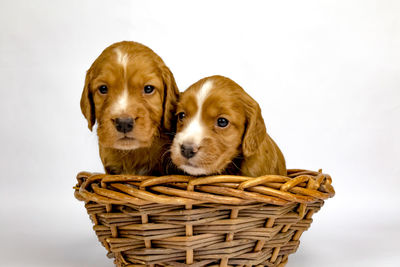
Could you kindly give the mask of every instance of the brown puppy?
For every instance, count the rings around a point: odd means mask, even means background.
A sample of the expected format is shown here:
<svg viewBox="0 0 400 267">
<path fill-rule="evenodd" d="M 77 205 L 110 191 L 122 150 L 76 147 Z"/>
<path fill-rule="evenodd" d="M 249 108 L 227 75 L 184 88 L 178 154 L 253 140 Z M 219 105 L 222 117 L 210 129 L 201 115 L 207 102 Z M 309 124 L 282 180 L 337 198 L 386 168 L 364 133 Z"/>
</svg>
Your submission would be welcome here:
<svg viewBox="0 0 400 267">
<path fill-rule="evenodd" d="M 267 133 L 259 105 L 235 82 L 225 77 L 219 76 L 212 76 L 200 80 L 188 88 L 180 97 L 177 109 L 178 120 L 177 125 L 177 132 L 171 150 L 171 159 L 179 168 L 192 175 L 229 174 L 238 174 L 255 177 L 267 174 L 273 174 L 286 175 L 285 160 L 279 148 Z"/>
<path fill-rule="evenodd" d="M 91 131 L 96 121 L 98 126 L 97 131 L 99 142 L 100 156 L 106 172 L 110 174 L 123 174 L 158 175 L 163 173 L 166 153 L 170 139 L 167 133 L 172 133 L 174 113 L 179 92 L 172 73 L 159 56 L 146 46 L 135 42 L 123 41 L 107 47 L 95 61 L 87 72 L 81 100 L 81 110 L 88 122 L 88 126 Z"/>
</svg>

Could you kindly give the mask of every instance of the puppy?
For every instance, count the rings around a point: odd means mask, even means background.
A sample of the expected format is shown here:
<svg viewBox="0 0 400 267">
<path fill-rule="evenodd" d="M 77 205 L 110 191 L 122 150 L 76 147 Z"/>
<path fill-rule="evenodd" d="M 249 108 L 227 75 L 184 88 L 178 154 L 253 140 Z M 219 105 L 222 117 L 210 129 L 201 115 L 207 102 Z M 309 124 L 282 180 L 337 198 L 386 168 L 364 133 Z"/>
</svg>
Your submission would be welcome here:
<svg viewBox="0 0 400 267">
<path fill-rule="evenodd" d="M 87 120 L 90 131 L 97 121 L 97 131 L 100 156 L 106 172 L 112 174 L 158 175 L 163 173 L 166 152 L 171 141 L 167 134 L 173 132 L 175 108 L 179 92 L 172 73 L 159 56 L 149 48 L 139 43 L 124 41 L 108 46 L 95 61 L 87 72 L 80 105 L 83 114 Z"/>
<path fill-rule="evenodd" d="M 185 172 L 191 175 L 236 174 L 255 177 L 268 174 L 286 175 L 285 160 L 279 148 L 267 133 L 259 105 L 237 84 L 228 78 L 220 76 L 212 76 L 203 79 L 190 86 L 180 97 L 177 108 L 177 132 L 171 148 L 171 157 L 174 164 Z"/>
</svg>

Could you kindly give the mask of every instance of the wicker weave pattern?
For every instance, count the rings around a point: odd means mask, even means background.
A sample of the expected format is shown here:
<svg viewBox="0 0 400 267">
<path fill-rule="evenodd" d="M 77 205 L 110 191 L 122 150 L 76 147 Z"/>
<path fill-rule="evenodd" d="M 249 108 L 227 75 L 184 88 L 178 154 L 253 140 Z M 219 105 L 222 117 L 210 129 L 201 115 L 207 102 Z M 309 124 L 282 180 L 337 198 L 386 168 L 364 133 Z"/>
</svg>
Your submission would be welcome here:
<svg viewBox="0 0 400 267">
<path fill-rule="evenodd" d="M 120 267 L 137 266 L 226 266 L 230 265 L 241 266 L 284 266 L 289 255 L 297 250 L 301 234 L 308 229 L 312 221 L 311 216 L 320 209 L 324 200 L 335 195 L 330 176 L 322 173 L 302 170 L 289 170 L 288 176 L 268 175 L 256 178 L 224 175 L 200 178 L 173 175 L 160 177 L 125 175 L 108 175 L 83 172 L 77 175 L 78 183 L 74 190 L 76 198 L 85 202 L 85 206 L 94 224 L 94 229 L 100 241 L 109 252 L 109 256 L 115 258 L 115 264 Z"/>
</svg>

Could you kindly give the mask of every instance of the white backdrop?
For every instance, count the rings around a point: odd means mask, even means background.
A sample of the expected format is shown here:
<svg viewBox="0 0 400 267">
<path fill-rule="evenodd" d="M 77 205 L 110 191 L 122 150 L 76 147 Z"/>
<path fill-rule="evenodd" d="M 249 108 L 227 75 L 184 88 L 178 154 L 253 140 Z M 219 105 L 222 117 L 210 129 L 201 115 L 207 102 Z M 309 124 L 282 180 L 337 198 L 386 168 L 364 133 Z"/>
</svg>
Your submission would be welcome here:
<svg viewBox="0 0 400 267">
<path fill-rule="evenodd" d="M 290 168 L 322 169 L 332 175 L 337 193 L 315 217 L 311 229 L 303 235 L 298 252 L 289 258 L 288 267 L 379 266 L 400 266 L 400 207 L 400 151 L 400 2 L 395 0 L 291 1 L 93 1 L 71 0 L 67 1 L 43 0 L 38 1 L 2 0 L 0 4 L 0 112 L 1 116 L 0 149 L 1 182 L 0 191 L 0 266 L 77 266 L 112 267 L 112 262 L 105 257 L 105 249 L 98 243 L 83 205 L 72 197 L 76 173 L 81 170 L 102 171 L 95 134 L 89 132 L 79 106 L 85 71 L 106 46 L 121 40 L 134 40 L 149 46 L 162 57 L 173 72 L 181 91 L 202 77 L 214 74 L 226 75 L 239 83 L 260 103 L 269 133 L 281 147 Z"/>
</svg>

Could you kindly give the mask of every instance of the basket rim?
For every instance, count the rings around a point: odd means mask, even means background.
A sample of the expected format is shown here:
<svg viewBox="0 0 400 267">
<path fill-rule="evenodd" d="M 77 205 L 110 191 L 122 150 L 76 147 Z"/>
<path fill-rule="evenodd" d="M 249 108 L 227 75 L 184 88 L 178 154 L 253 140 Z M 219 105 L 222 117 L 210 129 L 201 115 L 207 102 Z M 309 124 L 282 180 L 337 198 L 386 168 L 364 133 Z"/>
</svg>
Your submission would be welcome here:
<svg viewBox="0 0 400 267">
<path fill-rule="evenodd" d="M 92 201 L 103 204 L 131 204 L 139 206 L 155 203 L 169 205 L 192 205 L 208 203 L 227 205 L 243 205 L 255 203 L 264 203 L 282 206 L 297 203 L 306 205 L 333 197 L 335 193 L 330 175 L 322 173 L 321 168 L 318 172 L 301 169 L 288 169 L 288 176 L 274 175 L 266 175 L 258 177 L 250 177 L 235 175 L 217 175 L 201 177 L 196 177 L 181 175 L 149 176 L 137 175 L 114 175 L 86 172 L 80 172 L 77 176 L 78 183 L 75 187 L 75 197 L 79 200 L 87 202 Z"/>
</svg>

